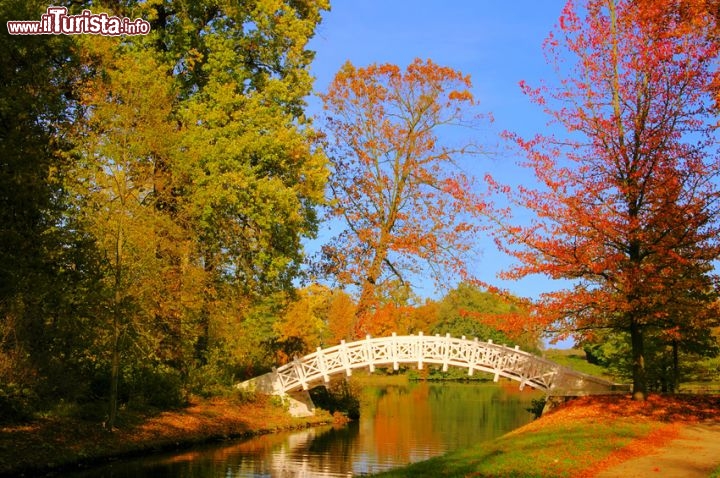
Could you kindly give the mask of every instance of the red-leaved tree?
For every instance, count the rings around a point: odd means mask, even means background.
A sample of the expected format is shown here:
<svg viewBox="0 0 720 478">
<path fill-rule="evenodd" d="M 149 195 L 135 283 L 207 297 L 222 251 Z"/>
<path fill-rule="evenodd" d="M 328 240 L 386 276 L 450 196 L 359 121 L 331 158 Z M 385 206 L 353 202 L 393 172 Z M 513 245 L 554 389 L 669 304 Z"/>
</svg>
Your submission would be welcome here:
<svg viewBox="0 0 720 478">
<path fill-rule="evenodd" d="M 523 150 L 540 186 L 515 190 L 496 185 L 520 206 L 532 210 L 537 218 L 530 225 L 501 226 L 497 243 L 520 261 L 519 265 L 506 273 L 511 279 L 536 274 L 573 281 L 571 288 L 543 295 L 533 316 L 540 326 L 564 335 L 587 336 L 597 329 L 613 329 L 630 333 L 635 398 L 643 399 L 647 392 L 644 340 L 647 331 L 685 333 L 705 327 L 712 318 L 703 312 L 716 297 L 712 263 L 719 255 L 717 164 L 714 134 L 715 118 L 709 116 L 712 99 L 710 85 L 719 47 L 701 25 L 693 30 L 675 28 L 681 20 L 667 15 L 661 22 L 650 2 L 623 0 L 588 0 L 577 6 L 570 0 L 562 11 L 557 29 L 545 41 L 546 52 L 560 75 L 559 85 L 532 88 L 523 83 L 521 88 L 566 131 L 562 136 L 538 135 L 530 139 L 508 134 Z"/>
</svg>

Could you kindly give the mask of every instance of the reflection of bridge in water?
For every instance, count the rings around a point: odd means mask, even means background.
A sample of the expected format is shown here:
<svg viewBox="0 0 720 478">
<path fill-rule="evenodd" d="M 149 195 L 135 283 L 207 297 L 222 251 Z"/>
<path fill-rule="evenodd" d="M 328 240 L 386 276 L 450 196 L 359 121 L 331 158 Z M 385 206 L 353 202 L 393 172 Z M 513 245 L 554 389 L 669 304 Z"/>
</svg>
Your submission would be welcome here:
<svg viewBox="0 0 720 478">
<path fill-rule="evenodd" d="M 319 348 L 314 352 L 275 369 L 271 372 L 240 383 L 239 387 L 253 389 L 259 392 L 290 397 L 291 413 L 298 415 L 311 413 L 313 406 L 306 391 L 317 385 L 330 382 L 332 377 L 341 375 L 350 376 L 353 369 L 368 367 L 371 372 L 378 366 L 392 365 L 396 371 L 401 364 L 415 364 L 419 370 L 426 364 L 441 365 L 445 372 L 450 366 L 466 368 L 470 377 L 477 371 L 493 374 L 496 382 L 502 377 L 518 381 L 521 390 L 526 386 L 545 391 L 548 396 L 578 396 L 596 394 L 628 393 L 629 387 L 576 371 L 519 349 L 482 341 L 446 336 L 426 336 L 422 334 L 416 335 L 373 338 L 346 343 L 324 349 Z"/>
</svg>

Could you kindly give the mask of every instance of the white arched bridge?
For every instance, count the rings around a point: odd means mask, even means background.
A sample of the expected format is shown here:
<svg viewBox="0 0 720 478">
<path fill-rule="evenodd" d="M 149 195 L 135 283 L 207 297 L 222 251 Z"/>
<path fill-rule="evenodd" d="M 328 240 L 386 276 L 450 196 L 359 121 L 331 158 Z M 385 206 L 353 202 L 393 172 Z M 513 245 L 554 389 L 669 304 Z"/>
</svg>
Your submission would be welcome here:
<svg viewBox="0 0 720 478">
<path fill-rule="evenodd" d="M 526 386 L 545 391 L 549 396 L 576 396 L 596 394 L 628 393 L 629 387 L 576 371 L 519 349 L 482 341 L 446 336 L 426 336 L 421 333 L 417 335 L 374 338 L 368 336 L 362 340 L 347 343 L 343 341 L 338 345 L 317 351 L 274 369 L 268 373 L 240 383 L 238 387 L 281 396 L 291 395 L 312 410 L 312 405 L 306 393 L 300 393 L 322 383 L 328 383 L 335 376 L 352 374 L 352 370 L 367 367 L 372 372 L 376 366 L 392 366 L 396 371 L 401 364 L 412 364 L 421 370 L 425 364 L 441 365 L 445 372 L 450 366 L 466 368 L 470 377 L 477 371 L 493 374 L 496 382 L 502 377 L 518 381 L 521 390 Z M 298 409 L 290 409 L 295 414 L 304 414 L 301 403 Z"/>
</svg>

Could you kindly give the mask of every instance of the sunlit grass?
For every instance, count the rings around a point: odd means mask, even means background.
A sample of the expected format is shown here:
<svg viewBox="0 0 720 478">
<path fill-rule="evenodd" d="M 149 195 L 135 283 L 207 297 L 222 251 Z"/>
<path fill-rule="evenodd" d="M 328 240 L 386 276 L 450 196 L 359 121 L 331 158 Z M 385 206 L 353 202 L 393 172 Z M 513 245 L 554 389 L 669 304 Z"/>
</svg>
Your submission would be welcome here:
<svg viewBox="0 0 720 478">
<path fill-rule="evenodd" d="M 544 353 L 544 357 L 561 365 L 571 368 L 576 371 L 600 377 L 611 378 L 607 369 L 601 366 L 587 362 L 584 350 L 574 349 L 563 350 L 553 349 L 549 349 Z"/>
<path fill-rule="evenodd" d="M 705 394 L 709 393 L 716 394 L 720 393 L 720 381 L 706 381 L 702 382 L 688 382 L 680 384 L 680 392 L 682 393 Z"/>
</svg>

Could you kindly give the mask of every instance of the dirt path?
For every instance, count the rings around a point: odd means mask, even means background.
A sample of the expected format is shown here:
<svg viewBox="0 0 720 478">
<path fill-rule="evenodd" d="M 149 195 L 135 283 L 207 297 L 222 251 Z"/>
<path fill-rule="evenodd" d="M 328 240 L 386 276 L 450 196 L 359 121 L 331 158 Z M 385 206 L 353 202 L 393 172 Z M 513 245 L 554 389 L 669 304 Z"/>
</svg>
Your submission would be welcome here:
<svg viewBox="0 0 720 478">
<path fill-rule="evenodd" d="M 720 423 L 710 424 L 691 424 L 682 427 L 679 437 L 660 449 L 654 450 L 651 454 L 631 459 L 607 469 L 596 475 L 597 478 L 609 478 L 618 477 L 627 478 L 656 476 L 666 478 L 707 478 L 712 472 L 720 467 Z"/>
</svg>

